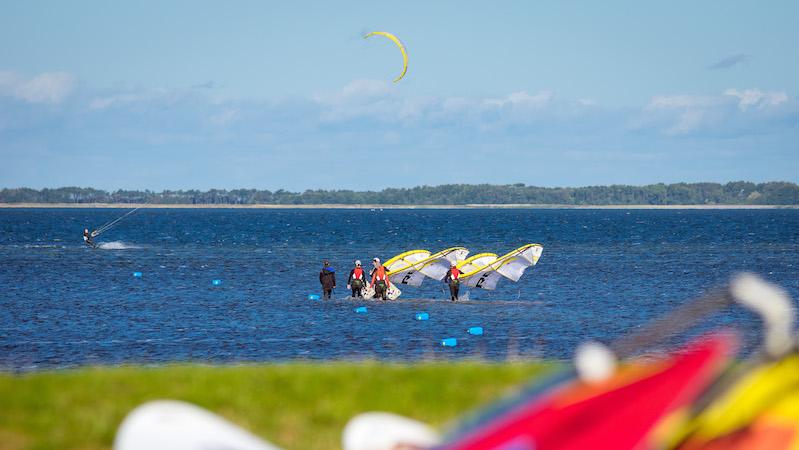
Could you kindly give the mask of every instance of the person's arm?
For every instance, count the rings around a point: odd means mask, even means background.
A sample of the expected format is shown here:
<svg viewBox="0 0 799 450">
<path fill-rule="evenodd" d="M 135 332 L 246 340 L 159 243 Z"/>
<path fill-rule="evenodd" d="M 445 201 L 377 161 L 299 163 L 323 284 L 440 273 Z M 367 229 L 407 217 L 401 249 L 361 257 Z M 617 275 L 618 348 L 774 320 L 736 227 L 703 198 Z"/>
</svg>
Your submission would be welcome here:
<svg viewBox="0 0 799 450">
<path fill-rule="evenodd" d="M 323 271 L 320 271 L 319 274 L 319 280 L 320 284 L 324 285 L 323 280 Z"/>
<path fill-rule="evenodd" d="M 331 287 L 336 288 L 336 281 L 335 272 L 332 272 L 331 274 L 332 276 L 333 286 Z"/>
</svg>

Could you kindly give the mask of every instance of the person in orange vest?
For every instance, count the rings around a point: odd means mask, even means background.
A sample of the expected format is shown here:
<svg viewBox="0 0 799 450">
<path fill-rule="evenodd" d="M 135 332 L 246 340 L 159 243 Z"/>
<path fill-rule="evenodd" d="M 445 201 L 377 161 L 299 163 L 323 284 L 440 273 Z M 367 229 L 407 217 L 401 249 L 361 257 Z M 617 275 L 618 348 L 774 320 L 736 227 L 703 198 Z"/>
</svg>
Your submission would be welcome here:
<svg viewBox="0 0 799 450">
<path fill-rule="evenodd" d="M 355 263 L 355 267 L 351 271 L 349 275 L 347 288 L 352 290 L 352 298 L 362 298 L 361 289 L 365 286 L 365 282 L 366 276 L 364 271 L 361 266 L 361 261 L 356 259 Z"/>
<path fill-rule="evenodd" d="M 458 300 L 459 292 L 459 288 L 461 272 L 457 267 L 455 262 L 451 262 L 451 267 L 448 271 L 446 275 L 445 281 L 449 286 L 451 297 L 451 301 L 455 301 Z"/>
<path fill-rule="evenodd" d="M 375 291 L 374 298 L 379 299 L 387 300 L 386 293 L 387 290 L 390 285 L 385 267 L 381 264 L 380 259 L 376 257 L 373 261 L 374 268 L 371 273 L 372 281 L 372 285 Z"/>
</svg>

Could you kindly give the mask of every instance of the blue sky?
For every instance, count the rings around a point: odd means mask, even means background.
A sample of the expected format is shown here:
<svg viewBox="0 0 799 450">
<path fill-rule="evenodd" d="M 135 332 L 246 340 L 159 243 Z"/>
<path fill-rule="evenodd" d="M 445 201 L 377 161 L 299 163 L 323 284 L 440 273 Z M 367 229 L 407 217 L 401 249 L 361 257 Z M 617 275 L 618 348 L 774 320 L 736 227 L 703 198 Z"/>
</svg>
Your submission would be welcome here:
<svg viewBox="0 0 799 450">
<path fill-rule="evenodd" d="M 794 48 L 799 39 L 799 2 L 777 1 L 765 5 L 752 2 L 402 2 L 215 2 L 98 2 L 4 2 L 0 12 L 0 187 L 92 186 L 109 189 L 257 188 L 302 190 L 308 188 L 378 189 L 383 187 L 467 182 L 512 183 L 553 186 L 691 181 L 768 180 L 799 181 L 799 55 Z M 391 31 L 404 41 L 411 59 L 407 76 L 400 83 L 390 82 L 401 69 L 399 51 L 386 39 L 360 37 L 369 30 Z"/>
</svg>

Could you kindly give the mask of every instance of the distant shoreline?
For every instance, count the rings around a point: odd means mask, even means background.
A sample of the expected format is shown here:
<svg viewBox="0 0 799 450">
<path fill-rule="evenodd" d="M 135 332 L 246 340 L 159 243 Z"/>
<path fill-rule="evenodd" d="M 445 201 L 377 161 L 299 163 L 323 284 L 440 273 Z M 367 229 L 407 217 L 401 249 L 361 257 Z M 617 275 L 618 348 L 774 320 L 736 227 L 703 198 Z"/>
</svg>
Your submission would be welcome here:
<svg viewBox="0 0 799 450">
<path fill-rule="evenodd" d="M 799 205 L 652 205 L 570 205 L 548 204 L 476 204 L 454 205 L 383 205 L 361 204 L 321 204 L 307 205 L 247 204 L 243 205 L 227 204 L 140 204 L 114 203 L 0 203 L 0 209 L 44 208 L 105 209 L 129 209 L 138 207 L 152 209 L 605 209 L 620 210 L 653 209 L 674 210 L 681 209 L 712 210 L 735 209 L 799 209 Z"/>
</svg>

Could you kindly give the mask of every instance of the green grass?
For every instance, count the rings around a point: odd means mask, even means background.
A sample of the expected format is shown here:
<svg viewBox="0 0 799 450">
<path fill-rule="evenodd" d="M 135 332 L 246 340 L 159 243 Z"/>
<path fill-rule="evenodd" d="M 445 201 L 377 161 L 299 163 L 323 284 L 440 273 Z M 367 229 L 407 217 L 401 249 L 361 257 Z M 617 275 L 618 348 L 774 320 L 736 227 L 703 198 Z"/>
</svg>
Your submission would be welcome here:
<svg viewBox="0 0 799 450">
<path fill-rule="evenodd" d="M 340 447 L 340 434 L 346 422 L 357 413 L 374 410 L 394 412 L 440 426 L 476 407 L 510 392 L 524 382 L 553 369 L 553 363 L 502 363 L 465 362 L 451 363 L 433 362 L 414 365 L 365 362 L 321 364 L 307 363 L 243 366 L 176 365 L 157 367 L 102 367 L 23 374 L 0 374 L 0 449 L 107 449 L 111 447 L 116 428 L 127 413 L 145 401 L 156 399 L 175 399 L 188 401 L 208 409 L 274 443 L 289 449 L 334 449 Z"/>
</svg>

